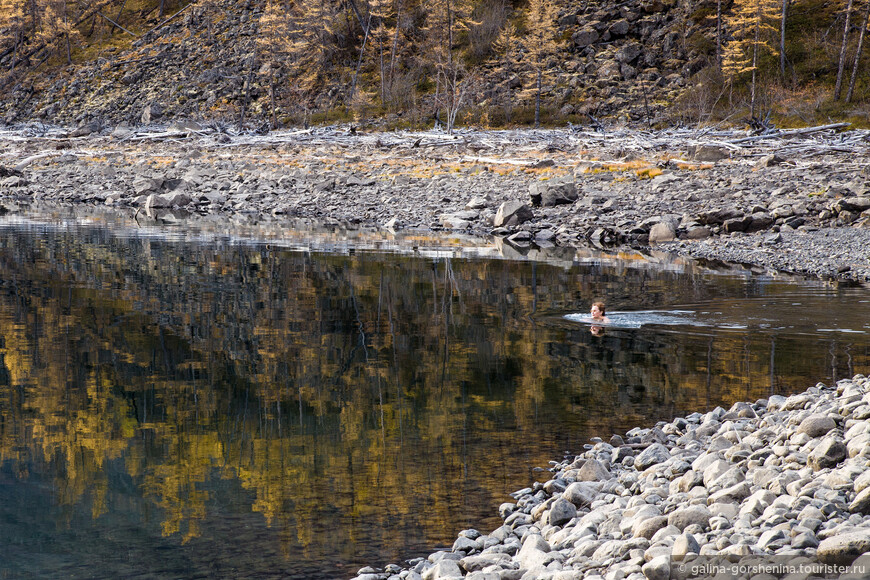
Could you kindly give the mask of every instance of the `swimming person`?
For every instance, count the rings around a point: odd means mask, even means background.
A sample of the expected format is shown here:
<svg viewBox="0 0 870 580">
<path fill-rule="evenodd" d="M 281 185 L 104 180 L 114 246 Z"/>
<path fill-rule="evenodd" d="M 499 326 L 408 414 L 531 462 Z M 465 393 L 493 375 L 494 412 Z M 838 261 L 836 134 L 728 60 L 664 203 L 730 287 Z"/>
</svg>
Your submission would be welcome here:
<svg viewBox="0 0 870 580">
<path fill-rule="evenodd" d="M 592 304 L 590 312 L 591 319 L 596 322 L 606 323 L 610 323 L 610 319 L 605 315 L 605 304 L 599 301 Z"/>
</svg>

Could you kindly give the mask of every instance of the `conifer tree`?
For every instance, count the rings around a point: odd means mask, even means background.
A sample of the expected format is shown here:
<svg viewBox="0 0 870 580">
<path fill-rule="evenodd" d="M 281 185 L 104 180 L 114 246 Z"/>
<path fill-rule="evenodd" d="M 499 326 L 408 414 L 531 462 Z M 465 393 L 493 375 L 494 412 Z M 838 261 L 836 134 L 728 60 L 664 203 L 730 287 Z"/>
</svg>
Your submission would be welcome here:
<svg viewBox="0 0 870 580">
<path fill-rule="evenodd" d="M 288 78 L 290 96 L 297 106 L 307 111 L 307 101 L 318 87 L 331 53 L 332 22 L 335 15 L 334 6 L 326 2 L 311 3 L 300 0 L 269 0 L 261 18 L 256 42 L 257 54 L 263 65 L 260 69 L 262 75 L 267 75 L 267 81 L 270 87 L 271 114 L 273 126 L 276 122 L 275 113 L 279 79 Z"/>
<path fill-rule="evenodd" d="M 264 63 L 260 73 L 265 73 L 268 77 L 271 125 L 273 129 L 277 127 L 276 110 L 276 87 L 282 67 L 286 60 L 288 50 L 292 47 L 293 37 L 289 19 L 287 17 L 287 6 L 280 0 L 269 0 L 259 22 L 259 31 L 256 41 L 260 61 Z"/>
<path fill-rule="evenodd" d="M 12 53 L 12 57 L 10 69 L 14 69 L 17 63 L 19 53 L 25 44 L 26 22 L 24 4 L 21 0 L 0 0 L 0 57 Z"/>
<path fill-rule="evenodd" d="M 48 45 L 55 43 L 58 49 L 64 51 L 68 64 L 72 64 L 72 46 L 81 40 L 81 34 L 74 25 L 74 22 L 70 14 L 65 0 L 50 0 L 44 7 L 40 20 L 40 25 L 37 31 L 37 40 Z"/>
<path fill-rule="evenodd" d="M 782 0 L 780 26 L 780 42 L 779 46 L 780 68 L 781 77 L 785 80 L 786 70 L 785 56 L 786 52 L 785 42 L 787 17 L 790 0 Z"/>
<path fill-rule="evenodd" d="M 533 71 L 535 78 L 535 88 L 534 92 L 535 104 L 535 128 L 540 126 L 540 105 L 543 79 L 546 73 L 546 60 L 551 57 L 558 49 L 559 44 L 556 39 L 557 28 L 556 24 L 557 10 L 552 0 L 530 0 L 527 21 L 527 33 L 523 40 L 527 61 Z"/>
<path fill-rule="evenodd" d="M 779 11 L 778 0 L 734 0 L 733 13 L 726 21 L 733 37 L 724 47 L 722 71 L 732 84 L 735 78 L 746 73 L 751 73 L 750 96 L 750 116 L 755 117 L 757 72 L 760 53 L 765 51 L 773 55 L 779 54 L 770 40 L 777 31 L 771 23 L 776 21 Z"/>
<path fill-rule="evenodd" d="M 494 51 L 499 55 L 498 66 L 495 72 L 505 78 L 501 91 L 500 99 L 505 112 L 505 120 L 510 123 L 510 117 L 513 106 L 513 100 L 510 83 L 517 69 L 521 56 L 521 52 L 517 28 L 512 22 L 507 22 L 493 44 Z"/>
</svg>

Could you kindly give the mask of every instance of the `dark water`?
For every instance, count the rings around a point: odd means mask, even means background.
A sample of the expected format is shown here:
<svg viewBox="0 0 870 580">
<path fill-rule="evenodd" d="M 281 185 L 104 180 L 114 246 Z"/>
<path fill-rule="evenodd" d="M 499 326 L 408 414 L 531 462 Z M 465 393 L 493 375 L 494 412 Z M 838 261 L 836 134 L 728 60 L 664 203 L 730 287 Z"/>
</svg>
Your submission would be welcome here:
<svg viewBox="0 0 870 580">
<path fill-rule="evenodd" d="M 495 259 L 509 249 L 412 236 L 396 242 L 336 230 L 316 235 L 273 227 L 257 232 L 222 223 L 212 230 L 137 228 L 134 222 L 56 217 L 26 222 L 8 220 L 0 225 L 0 577 L 238 577 L 343 578 L 366 564 L 381 565 L 449 545 L 458 531 L 471 526 L 487 531 L 497 524 L 496 509 L 509 493 L 547 475 L 534 470 L 598 437 L 692 412 L 828 382 L 870 370 L 870 292 L 865 288 L 712 271 L 695 265 L 640 256 L 555 252 L 549 261 Z M 591 301 L 601 299 L 628 324 L 607 327 L 599 334 L 565 315 L 587 312 Z M 386 251 L 396 243 L 413 251 Z"/>
</svg>

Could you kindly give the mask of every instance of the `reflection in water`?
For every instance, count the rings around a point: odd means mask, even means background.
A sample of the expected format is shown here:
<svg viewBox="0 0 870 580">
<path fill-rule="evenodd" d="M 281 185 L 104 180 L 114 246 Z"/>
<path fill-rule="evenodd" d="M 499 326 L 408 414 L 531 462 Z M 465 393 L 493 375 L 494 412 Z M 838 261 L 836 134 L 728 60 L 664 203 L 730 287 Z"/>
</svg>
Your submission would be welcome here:
<svg viewBox="0 0 870 580">
<path fill-rule="evenodd" d="M 566 267 L 542 263 L 362 252 L 315 253 L 217 238 L 183 242 L 151 237 L 119 237 L 102 227 L 0 229 L 0 536 L 0 575 L 42 577 L 242 575 L 319 578 L 350 577 L 362 564 L 394 561 L 448 544 L 462 527 L 493 528 L 496 506 L 533 477 L 529 469 L 582 447 L 588 438 L 739 400 L 749 400 L 867 371 L 869 342 L 864 335 L 812 332 L 803 320 L 813 311 L 849 308 L 853 320 L 870 320 L 865 290 L 636 267 L 610 260 Z M 598 337 L 563 315 L 584 310 L 598 296 L 620 310 L 720 312 L 735 308 L 746 318 L 772 321 L 752 332 L 723 331 L 715 326 L 613 328 Z"/>
</svg>

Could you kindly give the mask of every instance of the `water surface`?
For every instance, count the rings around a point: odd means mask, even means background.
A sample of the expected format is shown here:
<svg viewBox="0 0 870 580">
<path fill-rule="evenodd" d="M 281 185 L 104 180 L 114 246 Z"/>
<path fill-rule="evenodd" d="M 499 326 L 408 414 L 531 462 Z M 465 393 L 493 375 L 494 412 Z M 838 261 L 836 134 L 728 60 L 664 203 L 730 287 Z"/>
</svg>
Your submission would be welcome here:
<svg viewBox="0 0 870 580">
<path fill-rule="evenodd" d="M 554 250 L 547 255 L 456 238 L 439 239 L 411 233 L 400 238 L 334 229 L 318 232 L 291 230 L 285 226 L 219 223 L 209 227 L 166 227 L 96 214 L 84 218 L 58 213 L 25 220 L 5 216 L 0 230 L 0 577 L 200 577 L 350 578 L 362 564 L 382 564 L 448 547 L 459 530 L 473 526 L 486 532 L 497 524 L 496 508 L 511 492 L 545 476 L 548 461 L 580 451 L 590 436 L 602 436 L 699 410 L 801 389 L 869 370 L 870 293 L 865 288 L 702 268 L 694 263 L 651 256 Z M 571 317 L 603 298 L 617 320 L 630 321 L 597 331 Z"/>
</svg>

